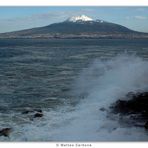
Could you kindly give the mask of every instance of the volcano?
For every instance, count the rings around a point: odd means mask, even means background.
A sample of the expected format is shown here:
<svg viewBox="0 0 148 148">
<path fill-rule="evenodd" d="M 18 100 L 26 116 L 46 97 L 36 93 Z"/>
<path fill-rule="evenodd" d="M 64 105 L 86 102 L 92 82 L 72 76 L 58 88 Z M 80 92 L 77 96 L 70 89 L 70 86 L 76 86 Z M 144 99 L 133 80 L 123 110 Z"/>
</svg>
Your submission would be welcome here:
<svg viewBox="0 0 148 148">
<path fill-rule="evenodd" d="M 51 24 L 47 26 L 29 29 L 18 31 L 11 32 L 5 33 L 0 34 L 0 38 L 148 38 L 148 33 L 144 33 L 135 31 L 121 25 L 120 25 L 102 20 L 99 19 L 95 20 L 85 15 L 79 15 L 81 16 L 77 16 L 71 17 L 62 22 Z"/>
</svg>

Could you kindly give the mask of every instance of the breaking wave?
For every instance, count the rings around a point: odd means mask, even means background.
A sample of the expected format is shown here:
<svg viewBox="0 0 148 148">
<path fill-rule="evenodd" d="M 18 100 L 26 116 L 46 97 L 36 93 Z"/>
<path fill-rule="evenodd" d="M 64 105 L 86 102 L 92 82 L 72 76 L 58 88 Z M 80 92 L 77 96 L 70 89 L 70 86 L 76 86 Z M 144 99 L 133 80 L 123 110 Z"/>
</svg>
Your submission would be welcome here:
<svg viewBox="0 0 148 148">
<path fill-rule="evenodd" d="M 107 60 L 96 60 L 86 68 L 82 71 L 79 77 L 76 81 L 74 91 L 78 98 L 82 98 L 80 102 L 72 113 L 66 114 L 73 119 L 69 125 L 62 128 L 60 134 L 54 138 L 56 140 L 83 141 L 127 141 L 131 140 L 135 141 L 140 140 L 147 140 L 147 136 L 144 130 L 140 128 L 134 127 L 127 127 L 120 125 L 118 121 L 118 117 L 108 113 L 109 108 L 111 104 L 122 97 L 124 97 L 127 93 L 132 92 L 144 92 L 148 91 L 148 81 L 147 77 L 148 73 L 148 61 L 142 59 L 142 58 L 132 55 L 122 54 Z M 100 108 L 105 108 L 105 110 L 101 112 Z"/>
<path fill-rule="evenodd" d="M 14 132 L 12 134 L 12 139 L 10 136 L 10 140 L 14 141 L 138 141 L 147 140 L 148 136 L 143 128 L 131 127 L 121 125 L 118 121 L 118 117 L 108 113 L 110 105 L 120 98 L 124 96 L 129 92 L 144 92 L 148 91 L 148 61 L 134 55 L 123 54 L 106 60 L 101 60 L 97 59 L 91 64 L 87 68 L 83 69 L 79 76 L 76 80 L 71 93 L 73 93 L 79 101 L 71 110 L 71 106 L 66 106 L 65 108 L 61 108 L 57 111 L 47 111 L 42 121 L 36 123 L 35 121 L 31 123 L 25 125 L 21 127 L 20 133 Z M 16 129 L 20 130 L 20 128 L 17 124 Z M 104 110 L 99 110 L 104 107 Z"/>
</svg>

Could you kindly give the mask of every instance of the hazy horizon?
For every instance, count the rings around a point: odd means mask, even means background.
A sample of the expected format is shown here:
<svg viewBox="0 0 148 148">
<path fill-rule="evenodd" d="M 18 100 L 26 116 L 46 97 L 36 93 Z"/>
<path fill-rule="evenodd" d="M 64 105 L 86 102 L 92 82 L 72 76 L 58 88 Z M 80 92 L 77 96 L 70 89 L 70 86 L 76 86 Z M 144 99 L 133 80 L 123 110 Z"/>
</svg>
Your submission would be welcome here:
<svg viewBox="0 0 148 148">
<path fill-rule="evenodd" d="M 130 29 L 137 31 L 144 32 L 148 32 L 148 26 L 147 28 L 148 20 L 148 11 L 147 7 L 100 7 L 102 6 L 94 7 L 85 7 L 87 6 L 81 7 L 68 6 L 62 7 L 52 6 L 46 7 L 1 7 L 0 10 L 0 33 L 2 33 L 20 30 L 28 29 L 37 27 L 41 27 L 52 24 L 53 23 L 61 22 L 65 20 L 70 17 L 84 14 L 94 19 L 99 19 L 110 22 L 122 25 Z"/>
</svg>

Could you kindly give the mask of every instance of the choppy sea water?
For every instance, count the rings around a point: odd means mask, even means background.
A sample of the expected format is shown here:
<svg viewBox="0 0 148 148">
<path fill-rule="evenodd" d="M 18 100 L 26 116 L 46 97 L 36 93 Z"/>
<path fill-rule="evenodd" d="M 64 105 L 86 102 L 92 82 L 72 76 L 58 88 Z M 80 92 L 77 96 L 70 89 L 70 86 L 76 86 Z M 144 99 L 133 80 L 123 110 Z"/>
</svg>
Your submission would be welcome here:
<svg viewBox="0 0 148 148">
<path fill-rule="evenodd" d="M 139 92 L 148 91 L 148 82 L 147 78 L 148 72 L 148 40 L 89 40 L 85 39 L 71 40 L 73 39 L 66 40 L 62 39 L 52 40 L 10 39 L 0 39 L 0 128 L 11 127 L 13 130 L 9 137 L 0 136 L 0 141 L 147 141 L 148 137 L 148 133 L 142 128 L 120 124 L 118 116 L 108 113 L 109 107 L 110 105 L 120 98 L 124 96 L 129 92 Z M 30 114 L 22 114 L 22 112 L 28 108 L 31 109 L 42 109 L 44 116 L 40 118 L 33 119 Z M 106 109 L 104 112 L 99 109 L 102 107 Z"/>
</svg>

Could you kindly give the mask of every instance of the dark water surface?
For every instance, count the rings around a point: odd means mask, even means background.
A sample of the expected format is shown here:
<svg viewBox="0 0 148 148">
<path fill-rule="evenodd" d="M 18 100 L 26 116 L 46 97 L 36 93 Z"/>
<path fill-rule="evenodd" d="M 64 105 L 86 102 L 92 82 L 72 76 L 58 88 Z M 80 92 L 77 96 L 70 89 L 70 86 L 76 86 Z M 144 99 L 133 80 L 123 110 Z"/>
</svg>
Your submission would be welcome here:
<svg viewBox="0 0 148 148">
<path fill-rule="evenodd" d="M 148 44 L 148 40 L 93 40 L 83 39 L 79 40 L 63 39 L 56 40 L 38 39 L 0 39 L 0 91 L 0 108 L 8 108 L 8 110 L 12 109 L 16 109 L 16 107 L 30 106 L 45 107 L 49 108 L 64 102 L 61 100 L 66 98 L 68 94 L 67 93 L 70 89 L 73 79 L 75 79 L 80 70 L 85 67 L 90 63 L 96 58 L 107 58 L 123 52 L 134 53 L 142 56 L 147 58 Z M 59 99 L 58 101 L 52 100 L 50 103 L 50 97 L 53 98 Z M 45 101 L 47 98 L 47 102 Z"/>
</svg>

